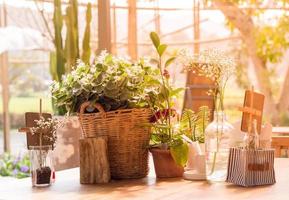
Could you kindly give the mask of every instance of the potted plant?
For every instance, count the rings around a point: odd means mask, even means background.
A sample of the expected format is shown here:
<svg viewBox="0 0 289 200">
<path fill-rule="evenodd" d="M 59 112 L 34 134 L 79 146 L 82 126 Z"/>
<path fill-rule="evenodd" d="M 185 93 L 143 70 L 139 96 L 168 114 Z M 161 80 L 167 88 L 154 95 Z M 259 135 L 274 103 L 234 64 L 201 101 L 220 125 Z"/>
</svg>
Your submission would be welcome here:
<svg viewBox="0 0 289 200">
<path fill-rule="evenodd" d="M 197 161 L 196 156 L 201 155 L 203 155 L 205 150 L 204 144 L 205 140 L 205 130 L 208 124 L 209 124 L 210 116 L 210 112 L 208 107 L 206 106 L 201 106 L 198 112 L 194 112 L 193 110 L 189 109 L 185 109 L 182 114 L 180 121 L 180 126 L 179 131 L 184 134 L 186 138 L 185 137 L 186 140 L 189 144 L 189 151 L 188 160 L 186 166 L 186 170 L 191 170 L 196 168 L 197 164 L 201 165 L 205 163 L 197 163 Z"/>
<path fill-rule="evenodd" d="M 148 127 L 141 126 L 141 124 L 149 123 L 151 112 L 147 99 L 150 94 L 155 94 L 158 88 L 157 82 L 159 77 L 158 71 L 150 66 L 146 59 L 142 59 L 136 62 L 132 62 L 126 59 L 114 56 L 104 51 L 100 55 L 96 57 L 94 63 L 89 65 L 79 61 L 74 69 L 68 74 L 64 76 L 61 83 L 55 82 L 52 86 L 52 93 L 57 106 L 65 106 L 69 114 L 77 113 L 80 122 L 82 127 L 82 137 L 87 137 L 108 136 L 108 153 L 110 164 L 111 177 L 115 179 L 132 178 L 138 178 L 146 176 L 148 172 L 148 151 L 147 147 L 149 142 L 150 132 Z"/>
<path fill-rule="evenodd" d="M 54 179 L 55 178 L 53 162 L 52 151 L 55 147 L 57 136 L 56 131 L 62 124 L 59 120 L 52 118 L 47 119 L 41 116 L 39 120 L 35 120 L 36 126 L 30 128 L 31 135 L 38 134 L 39 142 L 39 146 L 30 146 L 30 169 L 32 177 L 32 185 L 39 187 L 45 186 L 49 186 Z M 44 142 L 51 145 L 43 145 Z"/>
<path fill-rule="evenodd" d="M 169 73 L 167 69 L 170 64 L 176 59 L 172 57 L 163 62 L 163 56 L 167 48 L 167 44 L 161 44 L 158 36 L 154 31 L 149 35 L 157 52 L 158 58 L 153 60 L 156 64 L 160 75 L 160 80 L 158 80 L 159 90 L 157 94 L 151 95 L 149 93 L 150 105 L 153 111 L 153 114 L 150 121 L 152 128 L 150 151 L 152 154 L 157 178 L 182 177 L 184 170 L 184 166 L 187 161 L 188 149 L 188 145 L 182 138 L 182 133 L 178 131 L 178 127 L 179 123 L 176 111 L 173 107 L 173 103 L 172 98 L 182 91 L 182 88 L 174 88 L 171 86 Z"/>
</svg>

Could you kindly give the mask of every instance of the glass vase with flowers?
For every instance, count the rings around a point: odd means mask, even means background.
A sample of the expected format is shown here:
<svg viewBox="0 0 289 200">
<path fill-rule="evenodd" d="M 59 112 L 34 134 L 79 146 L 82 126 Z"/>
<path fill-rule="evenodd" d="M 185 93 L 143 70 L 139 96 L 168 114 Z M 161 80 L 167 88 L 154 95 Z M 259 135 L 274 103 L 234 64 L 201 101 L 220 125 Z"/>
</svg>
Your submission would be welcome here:
<svg viewBox="0 0 289 200">
<path fill-rule="evenodd" d="M 38 135 L 39 141 L 39 145 L 35 146 L 30 146 L 29 150 L 30 158 L 30 168 L 32 179 L 32 186 L 39 187 L 49 186 L 55 179 L 55 174 L 53 160 L 53 150 L 55 146 L 57 138 L 56 131 L 59 127 L 63 126 L 63 122 L 59 121 L 58 119 L 52 118 L 45 118 L 42 116 L 40 116 L 39 120 L 35 120 L 36 126 L 30 128 L 30 132 L 34 135 Z M 42 145 L 45 143 L 47 145 Z"/>
<path fill-rule="evenodd" d="M 233 130 L 233 126 L 227 121 L 224 109 L 224 99 L 225 89 L 229 78 L 233 75 L 235 67 L 235 63 L 233 59 L 227 56 L 224 52 L 214 49 L 206 50 L 202 52 L 198 55 L 193 55 L 186 50 L 181 51 L 180 55 L 181 61 L 186 70 L 191 70 L 201 76 L 207 77 L 213 81 L 215 85 L 214 89 L 210 90 L 209 95 L 212 95 L 214 98 L 214 120 L 207 127 L 205 131 L 205 137 L 207 172 L 207 179 L 210 181 L 224 181 L 226 177 L 228 157 L 230 144 L 231 134 Z"/>
</svg>

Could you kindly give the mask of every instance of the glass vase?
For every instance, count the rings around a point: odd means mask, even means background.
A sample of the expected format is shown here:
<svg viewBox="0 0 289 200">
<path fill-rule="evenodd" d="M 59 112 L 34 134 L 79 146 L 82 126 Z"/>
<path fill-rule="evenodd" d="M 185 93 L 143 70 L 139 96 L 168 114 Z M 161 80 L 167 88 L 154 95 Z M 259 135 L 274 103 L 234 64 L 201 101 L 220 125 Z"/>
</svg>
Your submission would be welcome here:
<svg viewBox="0 0 289 200">
<path fill-rule="evenodd" d="M 226 119 L 226 115 L 225 115 L 224 111 L 214 111 L 214 119 L 207 127 L 205 131 L 205 139 L 206 159 L 206 163 L 207 167 L 206 172 L 208 181 L 213 182 L 225 181 L 226 179 L 228 159 L 232 132 L 234 128 Z"/>
<path fill-rule="evenodd" d="M 30 152 L 29 150 L 30 158 L 30 166 L 32 181 L 32 186 L 37 187 L 43 187 L 51 185 L 52 182 L 54 182 L 55 174 L 53 163 L 53 157 L 52 146 L 30 146 Z"/>
</svg>

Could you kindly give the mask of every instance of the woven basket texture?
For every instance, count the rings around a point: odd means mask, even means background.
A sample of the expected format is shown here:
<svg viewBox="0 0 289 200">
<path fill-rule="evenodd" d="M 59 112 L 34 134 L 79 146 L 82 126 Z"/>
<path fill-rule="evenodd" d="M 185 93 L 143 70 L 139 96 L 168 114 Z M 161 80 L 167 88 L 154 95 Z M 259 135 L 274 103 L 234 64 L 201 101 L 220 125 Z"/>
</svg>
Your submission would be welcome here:
<svg viewBox="0 0 289 200">
<path fill-rule="evenodd" d="M 150 109 L 123 109 L 109 112 L 105 112 L 100 104 L 96 104 L 92 105 L 100 112 L 94 113 L 85 113 L 85 109 L 89 106 L 91 106 L 90 102 L 85 102 L 81 107 L 78 116 L 82 127 L 83 137 L 87 138 L 89 137 L 108 136 L 108 153 L 110 165 L 111 177 L 115 179 L 142 178 L 148 174 L 148 148 L 150 136 L 150 128 L 142 125 L 149 123 L 149 119 L 151 115 Z"/>
</svg>

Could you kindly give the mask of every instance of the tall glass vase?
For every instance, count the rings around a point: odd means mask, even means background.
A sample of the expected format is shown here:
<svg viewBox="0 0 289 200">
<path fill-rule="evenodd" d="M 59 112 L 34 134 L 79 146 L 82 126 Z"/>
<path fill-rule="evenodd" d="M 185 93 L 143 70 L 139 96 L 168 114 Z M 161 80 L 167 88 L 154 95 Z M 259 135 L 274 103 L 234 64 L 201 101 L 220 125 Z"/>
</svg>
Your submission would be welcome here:
<svg viewBox="0 0 289 200">
<path fill-rule="evenodd" d="M 43 187 L 51 185 L 55 178 L 55 174 L 53 162 L 52 148 L 53 147 L 48 145 L 46 146 L 31 146 L 30 149 L 30 162 L 31 162 L 30 166 L 32 179 L 32 186 L 39 187 Z"/>
<path fill-rule="evenodd" d="M 214 111 L 214 120 L 207 127 L 205 131 L 205 139 L 206 157 L 207 171 L 206 169 L 207 176 L 207 180 L 213 182 L 225 181 L 227 172 L 227 165 L 228 161 L 229 151 L 231 141 L 231 134 L 234 128 L 226 119 L 226 115 L 225 115 L 224 111 Z"/>
</svg>

